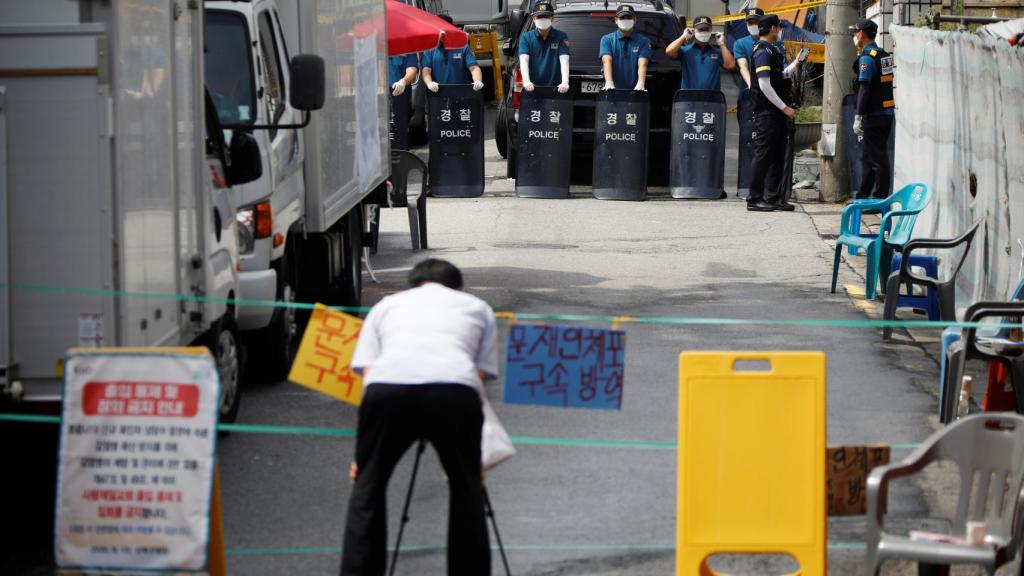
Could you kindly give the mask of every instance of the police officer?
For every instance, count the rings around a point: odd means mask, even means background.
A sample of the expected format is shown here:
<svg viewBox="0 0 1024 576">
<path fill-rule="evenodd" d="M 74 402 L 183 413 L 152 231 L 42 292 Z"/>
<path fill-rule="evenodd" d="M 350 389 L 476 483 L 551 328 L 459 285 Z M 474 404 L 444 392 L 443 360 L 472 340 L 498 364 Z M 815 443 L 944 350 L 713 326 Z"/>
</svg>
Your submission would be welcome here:
<svg viewBox="0 0 1024 576">
<path fill-rule="evenodd" d="M 519 42 L 519 60 L 524 89 L 529 92 L 533 91 L 536 85 L 547 86 L 556 86 L 561 94 L 569 91 L 569 74 L 570 48 L 568 35 L 553 27 L 554 9 L 550 2 L 539 2 L 533 13 L 534 28 L 523 34 Z"/>
<path fill-rule="evenodd" d="M 760 39 L 754 47 L 752 57 L 756 82 L 753 87 L 754 128 L 755 133 L 752 173 L 747 209 L 751 211 L 791 211 L 795 208 L 779 195 L 780 181 L 783 175 L 785 163 L 785 144 L 787 119 L 795 119 L 796 111 L 791 105 L 792 99 L 790 83 L 783 73 L 784 53 L 775 46 L 780 30 L 780 21 L 776 15 L 768 15 L 759 20 Z"/>
<path fill-rule="evenodd" d="M 712 19 L 707 16 L 700 16 L 695 19 L 693 29 L 689 28 L 678 38 L 666 47 L 666 55 L 671 58 L 680 60 L 682 75 L 680 89 L 720 90 L 720 69 L 735 70 L 736 62 L 727 46 L 723 35 L 712 33 Z"/>
<path fill-rule="evenodd" d="M 439 84 L 468 84 L 471 74 L 474 91 L 479 91 L 484 87 L 481 70 L 468 43 L 461 49 L 446 50 L 440 45 L 424 55 L 422 72 L 424 81 L 428 89 L 436 93 L 439 89 Z M 452 25 L 453 20 L 450 15 L 445 14 L 438 16 Z"/>
<path fill-rule="evenodd" d="M 749 36 L 744 37 L 736 41 L 733 46 L 733 52 L 740 74 L 744 81 L 747 88 L 752 86 L 750 67 L 751 56 L 755 45 L 760 35 L 758 24 L 760 20 L 764 15 L 764 11 L 759 8 L 752 8 L 747 10 L 745 22 Z M 775 46 L 784 52 L 784 46 L 782 40 L 776 40 Z"/>
<path fill-rule="evenodd" d="M 862 138 L 861 154 L 862 176 L 860 187 L 856 194 L 857 199 L 875 198 L 880 199 L 888 196 L 891 179 L 891 168 L 888 150 L 888 143 L 894 121 L 893 66 L 892 57 L 875 43 L 878 25 L 868 19 L 860 19 L 853 28 L 853 41 L 860 55 L 853 65 L 858 87 L 853 130 L 857 136 Z"/>
<path fill-rule="evenodd" d="M 607 34 L 601 38 L 599 55 L 603 64 L 603 73 L 605 81 L 604 90 L 610 90 L 619 87 L 626 89 L 632 84 L 634 90 L 644 91 L 647 66 L 651 56 L 650 40 L 644 36 L 633 31 L 636 21 L 635 9 L 629 5 L 619 5 L 614 18 L 619 31 Z"/>
<path fill-rule="evenodd" d="M 404 93 L 405 89 L 415 81 L 419 66 L 417 57 L 415 53 L 408 54 L 389 57 L 389 79 L 392 89 L 392 95 L 396 97 L 400 96 Z"/>
</svg>

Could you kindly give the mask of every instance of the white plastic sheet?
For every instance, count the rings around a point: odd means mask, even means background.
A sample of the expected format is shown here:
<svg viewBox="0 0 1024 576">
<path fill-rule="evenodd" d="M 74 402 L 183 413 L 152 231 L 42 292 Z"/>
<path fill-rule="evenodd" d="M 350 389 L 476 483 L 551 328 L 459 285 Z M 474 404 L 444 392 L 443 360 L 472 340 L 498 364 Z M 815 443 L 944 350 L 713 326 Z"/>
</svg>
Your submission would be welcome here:
<svg viewBox="0 0 1024 576">
<path fill-rule="evenodd" d="M 958 309 L 982 299 L 1006 299 L 1017 284 L 1021 273 L 1022 249 L 1018 241 L 1024 241 L 1024 54 L 1004 41 L 980 37 L 974 34 L 892 26 L 896 72 L 896 142 L 895 189 L 911 182 L 925 182 L 933 192 L 932 203 L 917 222 L 915 237 L 956 238 L 978 218 L 985 219 L 958 280 Z M 940 274 L 946 278 L 958 260 L 947 253 L 941 263 Z"/>
</svg>

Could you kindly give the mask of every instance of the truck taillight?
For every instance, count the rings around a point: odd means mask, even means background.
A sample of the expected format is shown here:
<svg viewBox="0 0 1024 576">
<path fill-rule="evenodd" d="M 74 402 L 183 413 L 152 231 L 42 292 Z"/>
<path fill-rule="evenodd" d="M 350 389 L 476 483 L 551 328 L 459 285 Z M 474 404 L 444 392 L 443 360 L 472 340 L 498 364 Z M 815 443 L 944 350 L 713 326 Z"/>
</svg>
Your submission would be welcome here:
<svg viewBox="0 0 1024 576">
<path fill-rule="evenodd" d="M 514 79 L 514 88 L 512 102 L 514 109 L 519 109 L 520 103 L 521 93 L 523 89 L 522 75 L 520 69 L 516 68 Z"/>
<path fill-rule="evenodd" d="M 255 236 L 257 239 L 268 238 L 272 235 L 273 231 L 272 214 L 272 208 L 269 200 L 260 203 L 255 206 L 256 210 L 256 232 Z"/>
</svg>

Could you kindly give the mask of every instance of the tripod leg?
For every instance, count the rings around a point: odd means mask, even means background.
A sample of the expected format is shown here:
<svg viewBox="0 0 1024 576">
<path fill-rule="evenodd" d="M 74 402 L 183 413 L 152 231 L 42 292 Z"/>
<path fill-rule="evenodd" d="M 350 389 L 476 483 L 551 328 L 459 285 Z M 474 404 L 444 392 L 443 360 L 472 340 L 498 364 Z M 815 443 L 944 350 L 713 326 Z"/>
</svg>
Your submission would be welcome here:
<svg viewBox="0 0 1024 576">
<path fill-rule="evenodd" d="M 426 447 L 426 441 L 420 440 L 417 445 L 414 462 L 403 510 L 394 550 L 393 550 L 391 563 L 389 571 L 390 576 L 394 575 L 405 525 L 408 523 L 409 519 L 408 513 L 410 506 L 421 457 Z"/>
<path fill-rule="evenodd" d="M 495 518 L 494 512 L 492 507 L 486 487 L 482 487 L 482 491 L 485 513 L 491 520 L 499 550 L 505 570 L 507 576 L 511 576 L 511 572 L 503 545 Z"/>
</svg>

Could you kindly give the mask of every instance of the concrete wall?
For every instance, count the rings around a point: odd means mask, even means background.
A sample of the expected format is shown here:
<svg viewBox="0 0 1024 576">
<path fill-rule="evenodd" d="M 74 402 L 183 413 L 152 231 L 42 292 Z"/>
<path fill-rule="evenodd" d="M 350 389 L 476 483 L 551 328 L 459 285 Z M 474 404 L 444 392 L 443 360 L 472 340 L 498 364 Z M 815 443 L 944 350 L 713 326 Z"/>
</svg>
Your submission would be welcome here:
<svg viewBox="0 0 1024 576">
<path fill-rule="evenodd" d="M 0 0 L 0 25 L 79 23 L 79 0 Z"/>
<path fill-rule="evenodd" d="M 890 29 L 896 44 L 896 135 L 895 188 L 914 182 L 927 183 L 933 194 L 932 201 L 919 220 L 914 234 L 919 237 L 948 238 L 958 236 L 977 220 L 984 221 L 958 280 L 958 309 L 982 299 L 1006 299 L 1022 277 L 1024 230 L 1024 58 L 1005 42 L 982 38 L 974 34 L 895 26 Z M 947 276 L 957 259 L 946 255 L 940 268 Z"/>
</svg>

